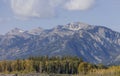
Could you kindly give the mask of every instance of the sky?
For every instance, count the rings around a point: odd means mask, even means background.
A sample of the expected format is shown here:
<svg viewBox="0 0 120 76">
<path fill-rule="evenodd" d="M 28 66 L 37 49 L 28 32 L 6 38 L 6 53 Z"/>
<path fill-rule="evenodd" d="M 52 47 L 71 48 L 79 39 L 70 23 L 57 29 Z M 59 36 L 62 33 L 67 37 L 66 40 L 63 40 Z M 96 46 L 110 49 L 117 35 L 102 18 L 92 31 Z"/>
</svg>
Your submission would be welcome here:
<svg viewBox="0 0 120 76">
<path fill-rule="evenodd" d="M 98 25 L 105 26 L 112 29 L 113 30 L 120 32 L 120 0 L 0 0 L 0 34 L 4 34 L 14 28 L 19 28 L 25 30 L 30 30 L 39 27 L 41 27 L 45 29 L 49 29 L 54 27 L 58 25 L 64 25 L 73 22 L 81 22 L 86 23 L 92 25 Z"/>
</svg>

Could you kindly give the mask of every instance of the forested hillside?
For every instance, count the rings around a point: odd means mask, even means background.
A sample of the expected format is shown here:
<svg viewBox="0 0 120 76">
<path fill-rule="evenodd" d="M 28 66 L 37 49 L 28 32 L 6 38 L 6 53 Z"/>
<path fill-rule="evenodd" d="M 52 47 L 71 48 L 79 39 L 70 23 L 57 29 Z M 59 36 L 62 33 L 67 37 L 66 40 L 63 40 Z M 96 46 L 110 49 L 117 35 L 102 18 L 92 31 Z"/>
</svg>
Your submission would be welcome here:
<svg viewBox="0 0 120 76">
<path fill-rule="evenodd" d="M 104 75 L 108 76 L 112 76 L 114 75 L 119 76 L 120 74 L 120 66 L 112 66 L 108 67 L 104 66 L 101 64 L 96 65 L 85 62 L 81 59 L 76 57 L 52 57 L 50 58 L 46 56 L 47 57 L 30 57 L 27 59 L 18 60 L 8 61 L 1 61 L 0 64 L 0 73 L 32 73 L 49 74 L 71 74 L 75 75 L 79 74 L 82 75 L 96 75 L 94 76 L 99 75 L 104 76 Z"/>
</svg>

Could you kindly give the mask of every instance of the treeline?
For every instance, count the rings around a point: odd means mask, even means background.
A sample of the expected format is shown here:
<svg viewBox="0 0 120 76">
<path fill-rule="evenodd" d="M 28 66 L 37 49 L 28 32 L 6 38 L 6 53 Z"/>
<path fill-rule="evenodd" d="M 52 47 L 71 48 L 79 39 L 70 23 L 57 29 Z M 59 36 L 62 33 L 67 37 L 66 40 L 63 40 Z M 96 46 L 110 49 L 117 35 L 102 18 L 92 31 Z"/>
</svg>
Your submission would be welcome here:
<svg viewBox="0 0 120 76">
<path fill-rule="evenodd" d="M 95 65 L 85 62 L 80 58 L 74 57 L 50 57 L 50 58 L 46 56 L 44 57 L 30 57 L 27 59 L 18 60 L 8 61 L 0 61 L 0 73 L 45 73 L 50 74 L 48 73 L 63 74 L 84 74 L 93 73 L 99 71 L 99 70 L 108 69 L 108 68 L 102 65 Z"/>
</svg>

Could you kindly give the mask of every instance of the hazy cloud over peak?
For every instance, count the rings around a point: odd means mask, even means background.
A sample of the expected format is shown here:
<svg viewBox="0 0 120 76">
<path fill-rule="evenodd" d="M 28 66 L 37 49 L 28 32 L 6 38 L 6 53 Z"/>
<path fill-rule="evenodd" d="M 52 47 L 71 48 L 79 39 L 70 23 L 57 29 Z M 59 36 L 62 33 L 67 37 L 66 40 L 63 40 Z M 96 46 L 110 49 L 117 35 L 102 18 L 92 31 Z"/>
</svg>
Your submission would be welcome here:
<svg viewBox="0 0 120 76">
<path fill-rule="evenodd" d="M 66 9 L 71 10 L 86 10 L 90 8 L 94 3 L 95 0 L 70 0 L 66 3 L 65 7 Z"/>
<path fill-rule="evenodd" d="M 13 12 L 17 15 L 25 17 L 47 17 L 55 15 L 54 14 L 54 7 L 50 4 L 49 0 L 11 0 L 11 5 Z"/>
<path fill-rule="evenodd" d="M 30 17 L 35 17 L 42 18 L 51 17 L 56 15 L 56 12 L 54 11 L 59 10 L 57 7 L 60 7 L 67 10 L 86 10 L 91 7 L 94 2 L 94 0 L 11 0 L 11 4 L 10 2 L 12 10 L 17 16 L 29 18 Z"/>
</svg>

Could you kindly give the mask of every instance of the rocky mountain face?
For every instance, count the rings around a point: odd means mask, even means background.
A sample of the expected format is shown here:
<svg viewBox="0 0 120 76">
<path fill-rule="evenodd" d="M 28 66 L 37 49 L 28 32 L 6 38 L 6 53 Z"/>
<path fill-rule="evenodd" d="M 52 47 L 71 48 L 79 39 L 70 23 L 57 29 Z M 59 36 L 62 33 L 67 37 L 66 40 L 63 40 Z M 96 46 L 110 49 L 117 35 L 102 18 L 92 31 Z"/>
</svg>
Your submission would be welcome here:
<svg viewBox="0 0 120 76">
<path fill-rule="evenodd" d="M 75 56 L 83 58 L 86 61 L 93 63 L 102 63 L 107 65 L 108 64 L 112 64 L 117 63 L 115 64 L 120 64 L 120 33 L 111 30 L 111 29 L 101 26 L 94 26 L 78 22 L 76 23 L 72 23 L 65 25 L 60 25 L 54 28 L 47 30 L 45 30 L 39 27 L 39 28 L 31 30 L 32 31 L 26 31 L 16 28 L 12 30 L 4 35 L 0 35 L 0 60 L 8 59 L 7 60 L 22 58 L 26 58 L 30 56 L 45 56 L 43 55 L 52 56 Z"/>
</svg>

